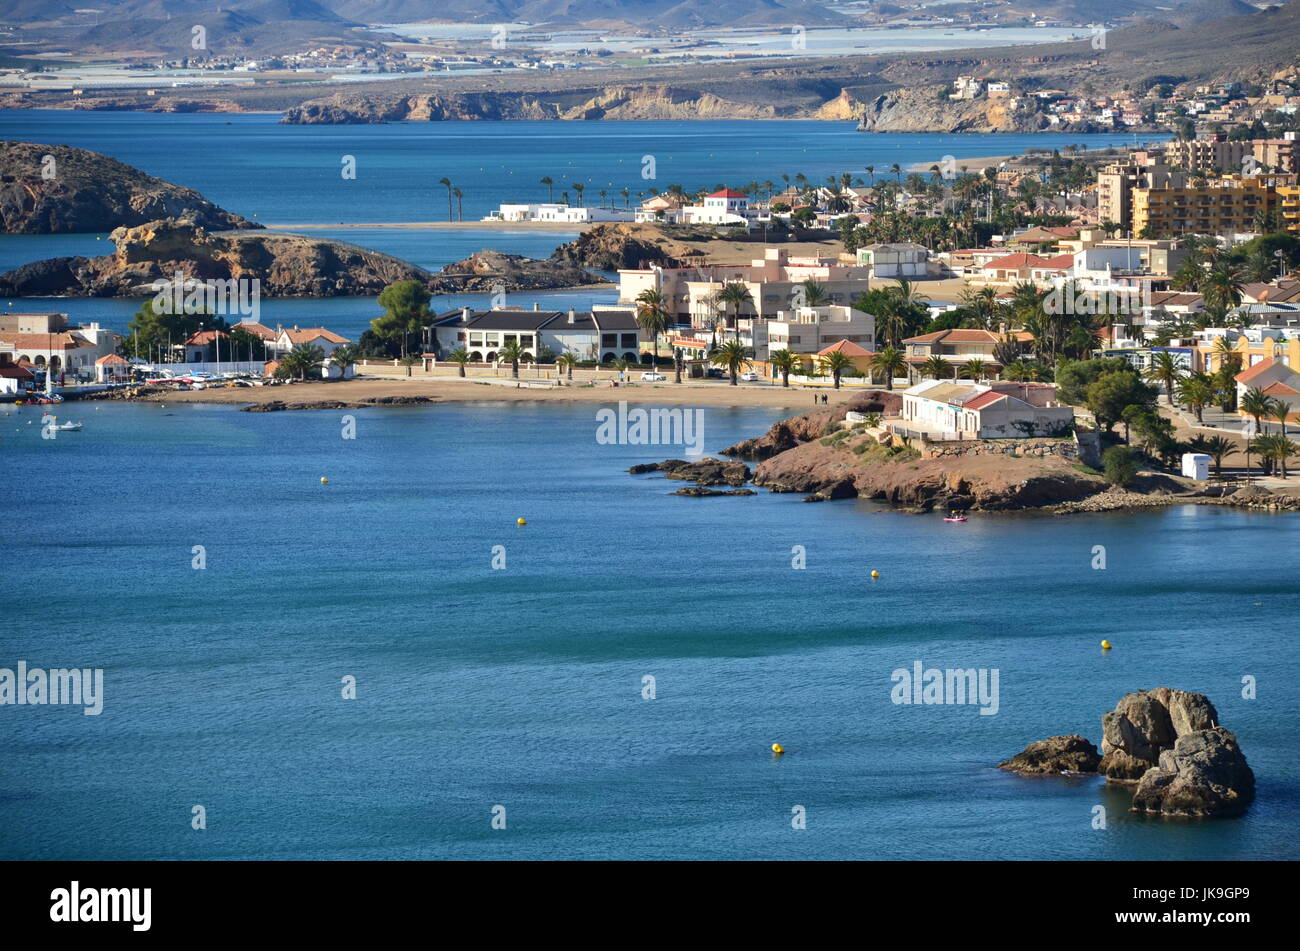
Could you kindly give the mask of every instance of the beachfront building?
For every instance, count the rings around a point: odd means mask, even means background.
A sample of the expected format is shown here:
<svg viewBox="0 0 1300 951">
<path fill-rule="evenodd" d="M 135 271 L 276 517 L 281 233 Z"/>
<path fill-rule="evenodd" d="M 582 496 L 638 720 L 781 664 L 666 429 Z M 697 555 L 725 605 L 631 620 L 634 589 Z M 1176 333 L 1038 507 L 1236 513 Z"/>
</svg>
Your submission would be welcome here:
<svg viewBox="0 0 1300 951">
<path fill-rule="evenodd" d="M 841 264 L 837 258 L 813 257 L 790 257 L 785 248 L 766 248 L 762 259 L 753 260 L 750 265 L 705 265 L 669 268 L 657 267 L 619 270 L 619 302 L 633 307 L 637 298 L 645 289 L 661 292 L 670 315 L 681 326 L 693 326 L 707 331 L 716 325 L 735 330 L 736 307 L 720 303 L 718 296 L 727 284 L 740 283 L 748 290 L 751 300 L 739 307 L 739 317 L 775 318 L 779 312 L 803 303 L 806 290 L 799 285 L 813 280 L 824 292 L 826 304 L 846 306 L 870 287 L 870 268 Z"/>
<path fill-rule="evenodd" d="M 1036 383 L 997 382 L 989 384 L 958 380 L 928 380 L 904 391 L 901 420 L 889 427 L 901 435 L 936 440 L 1019 438 L 1065 435 L 1073 424 L 1074 408 L 1056 402 L 1055 385 Z"/>
<path fill-rule="evenodd" d="M 871 269 L 871 276 L 877 279 L 922 279 L 930 276 L 930 252 L 922 245 L 910 242 L 872 244 L 857 250 L 857 264 Z"/>
<path fill-rule="evenodd" d="M 635 214 L 635 221 L 639 223 L 665 223 L 676 224 L 682 222 L 682 210 L 686 205 L 686 198 L 668 192 L 651 197 L 642 202 Z"/>
<path fill-rule="evenodd" d="M 37 368 L 49 367 L 58 378 L 72 377 L 89 380 L 94 377 L 96 360 L 116 350 L 120 337 L 95 323 L 84 327 L 53 329 L 64 325 L 57 319 L 64 315 L 38 315 L 52 318 L 46 325 L 50 330 L 39 332 L 13 332 L 0 329 L 0 360 L 13 363 L 26 362 Z"/>
<path fill-rule="evenodd" d="M 560 203 L 506 203 L 481 220 L 488 222 L 579 224 L 599 222 L 626 222 L 635 219 L 632 211 L 607 208 L 577 207 Z"/>
<path fill-rule="evenodd" d="M 979 360 L 990 377 L 1000 371 L 1004 364 L 999 358 L 1000 350 L 1012 350 L 1016 357 L 1027 355 L 1033 339 L 1031 334 L 1023 331 L 1001 335 L 987 330 L 959 328 L 934 332 L 904 339 L 905 359 L 912 368 L 920 367 L 933 357 L 938 357 L 952 366 L 955 375 L 970 361 Z"/>
<path fill-rule="evenodd" d="M 740 334 L 742 342 L 752 347 L 756 360 L 767 361 L 772 351 L 786 349 L 807 357 L 808 361 L 827 345 L 837 341 L 846 341 L 857 345 L 868 353 L 875 348 L 875 316 L 849 306 L 829 305 L 780 311 L 771 319 L 741 319 Z"/>
<path fill-rule="evenodd" d="M 500 348 L 509 342 L 516 342 L 531 359 L 545 352 L 556 355 L 567 352 L 575 354 L 579 359 L 606 362 L 621 359 L 635 362 L 642 360 L 643 346 L 634 311 L 629 308 L 603 309 L 588 312 L 509 309 L 478 311 L 465 308 L 439 317 L 431 326 L 431 349 L 427 358 L 445 360 L 451 352 L 464 347 L 473 362 L 496 362 Z M 666 341 L 660 341 L 666 352 Z"/>
<path fill-rule="evenodd" d="M 336 349 L 350 343 L 349 339 L 324 328 L 300 328 L 295 325 L 291 328 L 278 330 L 274 339 L 267 344 L 267 351 L 274 358 L 282 357 L 301 344 L 319 347 L 327 357 Z M 223 339 L 223 350 L 227 345 Z"/>
<path fill-rule="evenodd" d="M 126 359 L 115 353 L 99 358 L 95 364 L 95 383 L 114 383 L 129 382 L 131 375 L 131 365 Z"/>
<path fill-rule="evenodd" d="M 35 375 L 27 366 L 0 360 L 0 395 L 20 396 L 34 388 Z"/>
<path fill-rule="evenodd" d="M 688 205 L 681 208 L 680 221 L 686 224 L 704 224 L 748 228 L 757 214 L 756 209 L 751 208 L 747 194 L 730 189 L 723 189 L 703 197 L 702 205 Z"/>
</svg>

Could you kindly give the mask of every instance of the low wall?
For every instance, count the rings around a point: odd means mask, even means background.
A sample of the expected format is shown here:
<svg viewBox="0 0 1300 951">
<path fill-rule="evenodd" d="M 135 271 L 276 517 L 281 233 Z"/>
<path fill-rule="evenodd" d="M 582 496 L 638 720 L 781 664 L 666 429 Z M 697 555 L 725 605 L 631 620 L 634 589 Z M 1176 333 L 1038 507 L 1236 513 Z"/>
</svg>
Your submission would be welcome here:
<svg viewBox="0 0 1300 951">
<path fill-rule="evenodd" d="M 1074 460 L 1080 457 L 1079 447 L 1072 438 L 1009 438 L 934 442 L 926 442 L 920 449 L 923 458 L 937 458 L 963 456 L 998 455 L 1009 455 L 1025 457 L 1037 457 L 1054 456 Z"/>
</svg>

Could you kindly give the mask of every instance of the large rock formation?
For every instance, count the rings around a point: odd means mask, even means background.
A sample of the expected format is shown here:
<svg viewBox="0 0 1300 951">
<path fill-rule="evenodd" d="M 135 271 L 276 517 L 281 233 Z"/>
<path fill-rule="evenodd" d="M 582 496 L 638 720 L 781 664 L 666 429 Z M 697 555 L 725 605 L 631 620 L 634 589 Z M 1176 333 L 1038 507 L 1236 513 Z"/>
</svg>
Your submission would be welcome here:
<svg viewBox="0 0 1300 951">
<path fill-rule="evenodd" d="M 580 267 L 553 260 L 541 260 L 485 249 L 463 260 L 447 265 L 433 281 L 432 286 L 437 290 L 450 293 L 494 292 L 499 285 L 508 290 L 564 288 L 609 283 L 606 279 Z"/>
<path fill-rule="evenodd" d="M 1121 698 L 1115 709 L 1102 716 L 1103 739 L 1101 748 L 1104 755 L 1098 770 L 1110 779 L 1121 782 L 1137 781 L 1150 769 L 1158 764 L 1162 752 L 1173 747 L 1177 738 L 1191 732 L 1209 729 L 1217 725 L 1218 715 L 1210 701 L 1202 694 L 1191 693 L 1162 687 L 1154 690 L 1131 693 Z"/>
<path fill-rule="evenodd" d="M 599 270 L 612 271 L 653 266 L 674 267 L 681 265 L 679 255 L 685 250 L 674 247 L 675 243 L 639 225 L 622 223 L 599 225 L 586 231 L 573 241 L 558 247 L 552 255 L 552 260 L 562 265 L 594 268 Z"/>
<path fill-rule="evenodd" d="M 1143 774 L 1134 792 L 1133 811 L 1170 816 L 1203 817 L 1228 816 L 1241 814 L 1255 797 L 1254 777 L 1234 734 L 1221 727 L 1180 732 L 1172 748 L 1161 751 L 1158 765 Z"/>
<path fill-rule="evenodd" d="M 656 471 L 662 471 L 667 478 L 694 482 L 699 486 L 715 486 L 720 485 L 743 486 L 750 478 L 750 469 L 744 463 L 717 459 L 710 457 L 693 462 L 677 459 L 670 459 L 662 462 L 633 465 L 628 471 L 633 474 L 643 474 Z"/>
<path fill-rule="evenodd" d="M 136 226 L 164 218 L 186 219 L 205 229 L 220 230 L 262 227 L 216 206 L 194 190 L 169 183 L 109 157 L 83 149 L 26 142 L 7 141 L 0 144 L 0 223 L 6 233 L 38 234 L 111 231 L 121 226 Z"/>
<path fill-rule="evenodd" d="M 1051 737 L 1031 744 L 1019 754 L 999 764 L 998 768 L 1033 775 L 1068 773 L 1095 773 L 1101 757 L 1095 746 L 1088 739 L 1076 734 Z"/>
<path fill-rule="evenodd" d="M 191 222 L 169 219 L 112 231 L 116 253 L 94 258 L 78 257 L 56 258 L 29 264 L 0 275 L 0 294 L 7 296 L 150 296 L 156 292 L 150 285 L 158 279 L 172 280 L 178 271 L 187 279 L 207 280 L 258 279 L 262 296 L 373 296 L 394 281 L 413 279 L 430 282 L 431 274 L 396 258 L 337 241 L 316 240 L 296 235 L 253 232 L 213 234 Z"/>
<path fill-rule="evenodd" d="M 831 425 L 844 421 L 848 412 L 891 414 L 895 415 L 901 410 L 902 398 L 898 393 L 882 390 L 871 390 L 855 394 L 846 402 L 826 409 L 779 421 L 762 436 L 742 441 L 723 450 L 723 454 L 751 460 L 764 460 L 823 436 Z"/>
</svg>

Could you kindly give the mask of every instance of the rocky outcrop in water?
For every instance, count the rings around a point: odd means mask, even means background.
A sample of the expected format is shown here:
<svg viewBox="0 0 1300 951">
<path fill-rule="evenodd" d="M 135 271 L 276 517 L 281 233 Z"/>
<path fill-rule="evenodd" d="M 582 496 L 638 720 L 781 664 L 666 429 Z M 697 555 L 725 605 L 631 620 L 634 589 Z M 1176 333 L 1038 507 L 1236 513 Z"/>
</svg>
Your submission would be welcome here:
<svg viewBox="0 0 1300 951">
<path fill-rule="evenodd" d="M 751 473 L 749 467 L 743 463 L 716 459 L 711 457 L 694 462 L 678 459 L 670 459 L 662 462 L 633 465 L 628 471 L 633 474 L 643 474 L 656 471 L 663 472 L 667 478 L 694 482 L 699 486 L 710 486 L 727 485 L 741 487 L 749 480 Z"/>
<path fill-rule="evenodd" d="M 1235 735 L 1222 727 L 1181 732 L 1172 748 L 1161 751 L 1158 764 L 1143 774 L 1134 792 L 1133 811 L 1168 816 L 1199 817 L 1233 816 L 1243 813 L 1255 796 L 1254 776 L 1239 746 Z"/>
<path fill-rule="evenodd" d="M 1130 693 L 1121 698 L 1115 709 L 1102 716 L 1103 739 L 1101 748 L 1103 755 L 1098 771 L 1115 781 L 1137 781 L 1149 769 L 1157 765 L 1162 751 L 1173 748 L 1176 738 L 1187 733 L 1211 728 L 1218 723 L 1218 713 L 1205 695 L 1164 688 Z"/>
<path fill-rule="evenodd" d="M 83 149 L 26 142 L 0 142 L 0 225 L 6 233 L 43 234 L 111 231 L 121 226 L 136 226 L 164 218 L 184 219 L 211 231 L 262 227 L 216 206 L 194 190 L 167 182 L 109 157 Z"/>
<path fill-rule="evenodd" d="M 0 275 L 0 294 L 11 296 L 37 296 L 138 297 L 156 294 L 150 285 L 158 279 L 172 280 L 178 271 L 190 280 L 259 280 L 262 297 L 301 296 L 318 297 L 375 295 L 392 282 L 411 279 L 430 282 L 430 273 L 391 256 L 339 242 L 312 239 L 296 235 L 262 232 L 211 233 L 191 222 L 169 219 L 129 228 L 118 228 L 110 234 L 117 251 L 106 256 L 56 258 L 29 264 Z"/>
<path fill-rule="evenodd" d="M 574 240 L 557 248 L 551 259 L 560 264 L 609 271 L 655 266 L 672 267 L 680 266 L 679 251 L 672 242 L 643 226 L 625 223 L 596 225 Z"/>
<path fill-rule="evenodd" d="M 850 411 L 866 414 L 874 412 L 884 415 L 898 415 L 902 405 L 902 396 L 892 391 L 873 390 L 855 394 L 850 400 L 832 407 L 777 422 L 762 436 L 742 441 L 721 451 L 725 455 L 758 461 L 770 458 L 804 443 L 824 436 L 831 425 L 842 422 Z"/>
<path fill-rule="evenodd" d="M 580 267 L 551 260 L 541 260 L 485 249 L 463 260 L 448 265 L 433 280 L 431 286 L 435 290 L 448 293 L 494 293 L 499 286 L 509 290 L 552 289 L 608 283 L 606 279 Z"/>
<path fill-rule="evenodd" d="M 1028 775 L 1042 775 L 1066 773 L 1095 773 L 1101 757 L 1095 746 L 1088 739 L 1076 734 L 1051 737 L 1031 744 L 1019 754 L 999 764 L 998 768 L 1017 772 Z"/>
</svg>

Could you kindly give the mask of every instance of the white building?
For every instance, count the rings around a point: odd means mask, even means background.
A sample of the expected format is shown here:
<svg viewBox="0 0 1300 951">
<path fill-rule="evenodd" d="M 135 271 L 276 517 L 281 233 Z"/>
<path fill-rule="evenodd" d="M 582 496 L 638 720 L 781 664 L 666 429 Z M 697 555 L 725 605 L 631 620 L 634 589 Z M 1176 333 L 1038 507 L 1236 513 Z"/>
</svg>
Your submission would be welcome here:
<svg viewBox="0 0 1300 951">
<path fill-rule="evenodd" d="M 857 264 L 872 268 L 871 276 L 878 279 L 915 279 L 928 277 L 930 270 L 929 264 L 930 252 L 920 244 L 908 242 L 873 244 L 857 250 Z"/>
<path fill-rule="evenodd" d="M 1048 384 L 1004 382 L 985 384 L 956 380 L 929 380 L 903 391 L 902 419 L 895 430 L 906 435 L 918 435 L 937 440 L 1019 438 L 1065 434 L 1073 422 L 1074 408 L 1056 402 L 1055 386 Z"/>
<path fill-rule="evenodd" d="M 756 214 L 750 209 L 748 196 L 743 193 L 729 189 L 724 189 L 706 196 L 700 206 L 689 205 L 681 208 L 681 220 L 688 224 L 704 224 L 748 227 Z"/>
<path fill-rule="evenodd" d="M 320 348 L 327 358 L 335 349 L 350 343 L 349 339 L 323 328 L 300 328 L 295 325 L 293 328 L 279 330 L 275 339 L 267 344 L 267 349 L 272 359 L 277 359 L 293 350 L 297 345 L 312 345 Z"/>
<path fill-rule="evenodd" d="M 621 222 L 634 220 L 634 213 L 629 210 L 585 207 L 578 207 L 557 203 L 529 203 L 525 204 L 504 204 L 482 220 L 492 222 L 543 222 L 573 224 L 597 222 Z"/>
<path fill-rule="evenodd" d="M 767 361 L 773 351 L 787 349 L 796 353 L 811 354 L 820 352 L 827 345 L 843 340 L 857 344 L 867 351 L 874 350 L 875 335 L 874 316 L 848 306 L 830 306 L 804 307 L 789 311 L 778 311 L 775 317 L 769 320 L 741 320 L 740 330 L 742 342 L 752 347 L 758 361 Z"/>
</svg>

